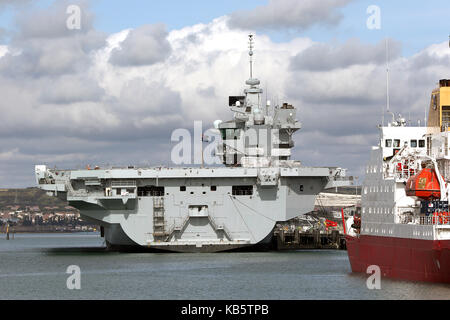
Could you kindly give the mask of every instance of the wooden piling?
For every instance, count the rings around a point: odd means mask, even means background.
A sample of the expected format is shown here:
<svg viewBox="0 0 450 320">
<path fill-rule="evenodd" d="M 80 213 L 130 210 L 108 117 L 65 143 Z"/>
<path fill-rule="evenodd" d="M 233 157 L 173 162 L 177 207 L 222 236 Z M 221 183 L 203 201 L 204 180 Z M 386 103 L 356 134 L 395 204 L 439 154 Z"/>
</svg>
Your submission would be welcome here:
<svg viewBox="0 0 450 320">
<path fill-rule="evenodd" d="M 316 230 L 318 229 L 314 230 L 313 231 L 313 237 L 314 245 L 316 248 L 320 248 L 321 246 L 321 239 L 320 230 Z"/>
<path fill-rule="evenodd" d="M 339 231 L 337 230 L 332 230 L 331 237 L 332 242 L 334 243 L 338 243 L 339 241 Z"/>
<path fill-rule="evenodd" d="M 282 245 L 286 244 L 285 243 L 285 238 L 284 231 L 282 228 L 279 233 L 279 237 Z"/>
<path fill-rule="evenodd" d="M 300 231 L 297 227 L 294 232 L 294 244 L 298 245 L 300 242 L 300 237 L 299 233 L 300 235 Z"/>
</svg>

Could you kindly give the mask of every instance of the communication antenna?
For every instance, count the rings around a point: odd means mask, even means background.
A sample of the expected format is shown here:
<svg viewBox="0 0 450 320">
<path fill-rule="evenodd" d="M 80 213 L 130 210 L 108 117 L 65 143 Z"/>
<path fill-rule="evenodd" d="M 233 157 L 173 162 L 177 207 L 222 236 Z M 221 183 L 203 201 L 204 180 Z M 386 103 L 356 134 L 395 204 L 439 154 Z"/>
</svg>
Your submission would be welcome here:
<svg viewBox="0 0 450 320">
<path fill-rule="evenodd" d="M 427 108 L 425 104 L 424 115 L 424 126 L 427 126 Z"/>
<path fill-rule="evenodd" d="M 251 34 L 249 34 L 249 53 L 250 69 L 250 79 L 252 79 L 252 64 L 253 48 L 253 35 Z"/>
<path fill-rule="evenodd" d="M 269 109 L 267 105 L 268 99 L 267 100 L 268 96 L 268 86 L 267 81 L 266 79 L 265 92 L 265 115 L 268 116 L 268 109 Z"/>
<path fill-rule="evenodd" d="M 386 103 L 387 113 L 391 112 L 390 111 L 390 106 L 389 87 L 389 55 L 388 38 L 386 38 Z M 383 117 L 382 122 L 384 126 L 384 111 L 383 113 Z"/>
</svg>

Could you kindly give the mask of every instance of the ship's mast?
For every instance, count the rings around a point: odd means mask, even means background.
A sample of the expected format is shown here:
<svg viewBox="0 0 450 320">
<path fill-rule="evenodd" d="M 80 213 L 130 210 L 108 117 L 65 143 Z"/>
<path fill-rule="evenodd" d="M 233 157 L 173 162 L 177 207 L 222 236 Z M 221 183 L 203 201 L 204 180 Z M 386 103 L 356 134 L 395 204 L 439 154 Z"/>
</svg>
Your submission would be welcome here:
<svg viewBox="0 0 450 320">
<path fill-rule="evenodd" d="M 388 40 L 386 37 L 386 103 L 387 113 L 391 112 L 390 111 L 389 89 L 389 53 Z M 384 125 L 384 112 L 383 114 L 383 127 Z"/>
<path fill-rule="evenodd" d="M 261 101 L 261 95 L 264 91 L 258 87 L 260 84 L 260 80 L 253 78 L 253 58 L 254 40 L 254 36 L 251 34 L 249 34 L 249 40 L 248 44 L 249 46 L 249 50 L 248 54 L 249 56 L 250 74 L 250 78 L 245 83 L 251 87 L 249 89 L 245 89 L 244 92 L 246 95 L 246 105 L 251 107 L 250 113 L 253 113 L 256 109 L 256 111 L 260 109 Z"/>
<path fill-rule="evenodd" d="M 253 35 L 251 34 L 249 34 L 249 54 L 250 70 L 250 79 L 252 79 L 252 64 L 253 48 Z"/>
</svg>

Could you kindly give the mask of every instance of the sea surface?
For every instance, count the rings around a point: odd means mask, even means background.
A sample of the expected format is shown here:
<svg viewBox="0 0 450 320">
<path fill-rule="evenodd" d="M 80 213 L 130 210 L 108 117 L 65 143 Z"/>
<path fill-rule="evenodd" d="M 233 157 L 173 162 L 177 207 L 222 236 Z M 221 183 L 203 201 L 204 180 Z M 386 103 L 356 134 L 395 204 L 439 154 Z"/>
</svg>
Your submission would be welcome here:
<svg viewBox="0 0 450 320">
<path fill-rule="evenodd" d="M 186 299 L 190 300 L 217 299 L 234 299 L 238 300 L 259 299 L 391 299 L 395 300 L 414 299 L 450 299 L 450 285 L 421 283 L 382 279 L 380 290 L 368 290 L 366 283 L 368 275 L 351 273 L 346 251 L 326 250 L 274 252 L 194 254 L 164 253 L 127 253 L 107 252 L 104 248 L 103 240 L 98 233 L 72 233 L 70 234 L 16 234 L 13 240 L 6 240 L 5 234 L 0 234 L 0 299 Z M 80 267 L 80 289 L 67 289 L 67 279 L 72 275 L 65 272 L 71 264 Z"/>
</svg>

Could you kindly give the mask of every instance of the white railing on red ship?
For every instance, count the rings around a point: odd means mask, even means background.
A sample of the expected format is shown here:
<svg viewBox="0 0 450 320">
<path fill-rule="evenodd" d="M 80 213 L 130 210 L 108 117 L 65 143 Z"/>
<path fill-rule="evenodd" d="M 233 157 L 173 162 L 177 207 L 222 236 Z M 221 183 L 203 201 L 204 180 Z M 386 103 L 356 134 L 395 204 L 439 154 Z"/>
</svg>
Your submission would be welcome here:
<svg viewBox="0 0 450 320">
<path fill-rule="evenodd" d="M 420 224 L 423 225 L 449 225 L 450 227 L 450 216 L 446 216 L 442 215 L 434 216 L 431 215 L 429 216 L 420 217 Z"/>
<path fill-rule="evenodd" d="M 403 179 L 408 180 L 410 177 L 415 175 L 416 174 L 416 170 L 412 168 L 409 168 L 408 166 L 401 163 L 398 163 L 395 169 L 395 172 L 397 179 Z M 401 166 L 398 165 L 400 164 Z"/>
</svg>

